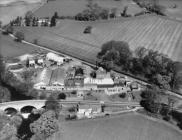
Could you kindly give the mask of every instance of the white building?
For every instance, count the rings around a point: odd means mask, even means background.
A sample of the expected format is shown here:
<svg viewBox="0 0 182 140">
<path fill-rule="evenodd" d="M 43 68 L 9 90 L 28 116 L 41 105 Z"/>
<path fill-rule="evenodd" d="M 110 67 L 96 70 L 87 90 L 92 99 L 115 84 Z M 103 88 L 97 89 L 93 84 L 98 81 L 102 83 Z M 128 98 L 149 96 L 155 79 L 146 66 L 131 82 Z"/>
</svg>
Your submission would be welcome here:
<svg viewBox="0 0 182 140">
<path fill-rule="evenodd" d="M 49 60 L 57 62 L 57 65 L 60 65 L 64 63 L 64 57 L 62 57 L 56 54 L 50 52 L 50 54 L 49 52 L 46 56 L 46 59 Z"/>
</svg>

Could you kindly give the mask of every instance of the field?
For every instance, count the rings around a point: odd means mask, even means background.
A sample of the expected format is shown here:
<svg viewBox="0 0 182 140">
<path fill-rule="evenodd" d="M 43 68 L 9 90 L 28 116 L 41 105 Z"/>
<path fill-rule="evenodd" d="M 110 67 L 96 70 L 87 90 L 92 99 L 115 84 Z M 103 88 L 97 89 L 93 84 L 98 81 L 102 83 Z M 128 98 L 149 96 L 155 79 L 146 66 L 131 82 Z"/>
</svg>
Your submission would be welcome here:
<svg viewBox="0 0 182 140">
<path fill-rule="evenodd" d="M 0 3 L 0 20 L 4 25 L 9 23 L 10 21 L 10 20 L 14 19 L 18 16 L 24 16 L 24 14 L 28 11 L 32 10 L 36 10 L 41 4 L 40 5 L 40 0 L 13 0 L 9 1 L 5 0 L 1 0 Z M 35 2 L 37 1 L 38 3 Z"/>
<path fill-rule="evenodd" d="M 85 9 L 86 9 L 87 0 L 54 0 L 56 1 L 51 1 L 47 3 L 35 12 L 35 15 L 38 17 L 49 17 L 53 16 L 54 12 L 58 12 L 58 15 L 61 16 L 73 16 L 80 12 L 81 12 Z M 141 11 L 141 8 L 138 7 L 138 5 L 132 3 L 132 0 L 122 0 L 118 1 L 112 0 L 94 0 L 98 5 L 102 7 L 111 9 L 113 8 L 117 8 L 119 12 L 123 11 L 124 6 L 128 5 L 126 6 L 130 7 L 128 9 L 128 14 L 130 14 L 137 13 Z"/>
<path fill-rule="evenodd" d="M 8 36 L 3 36 L 0 31 L 0 54 L 5 57 L 16 57 L 20 55 L 27 54 L 25 53 L 30 53 L 35 50 L 37 49 L 31 46 L 26 44 L 18 43 L 12 40 L 12 38 Z"/>
<path fill-rule="evenodd" d="M 72 121 L 68 122 L 61 122 L 60 125 L 61 127 L 60 134 L 58 134 L 53 138 L 51 139 L 58 140 L 90 140 L 181 140 L 182 136 L 182 133 L 181 133 L 174 129 L 162 123 L 151 120 L 139 115 L 135 115 L 134 113 L 129 113 L 131 114 L 127 114 L 111 118 L 107 118 L 91 120 Z"/>
<path fill-rule="evenodd" d="M 166 13 L 168 13 L 166 14 L 174 18 L 182 20 L 182 1 L 180 0 L 159 0 L 159 4 L 165 6 L 167 9 Z M 172 8 L 176 3 L 177 7 L 176 8 Z"/>
<path fill-rule="evenodd" d="M 60 21 L 58 26 L 54 28 L 20 27 L 16 30 L 21 30 L 25 32 L 26 40 L 31 41 L 37 37 L 39 44 L 50 47 L 51 48 L 86 60 L 94 62 L 97 54 L 100 50 L 101 45 L 106 42 L 111 40 L 124 41 L 128 42 L 131 49 L 134 51 L 137 47 L 144 46 L 145 48 L 152 49 L 169 56 L 171 58 L 176 61 L 182 61 L 182 25 L 180 22 L 168 19 L 165 17 L 160 17 L 152 15 L 150 16 L 146 16 L 136 17 L 125 19 L 120 18 L 120 19 L 106 21 L 88 22 L 79 22 L 75 21 L 65 20 Z M 93 28 L 91 34 L 84 34 L 83 32 L 86 26 L 91 25 Z"/>
</svg>

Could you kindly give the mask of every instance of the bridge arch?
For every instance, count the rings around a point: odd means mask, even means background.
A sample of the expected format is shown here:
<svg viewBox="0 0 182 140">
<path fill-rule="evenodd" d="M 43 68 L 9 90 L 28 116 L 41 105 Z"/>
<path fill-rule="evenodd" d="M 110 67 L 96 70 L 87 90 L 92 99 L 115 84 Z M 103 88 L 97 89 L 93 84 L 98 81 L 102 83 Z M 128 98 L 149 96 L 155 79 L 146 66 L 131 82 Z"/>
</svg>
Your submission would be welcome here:
<svg viewBox="0 0 182 140">
<path fill-rule="evenodd" d="M 22 107 L 20 110 L 21 113 L 31 113 L 33 109 L 36 109 L 36 107 L 29 105 Z"/>
<path fill-rule="evenodd" d="M 18 111 L 18 110 L 12 107 L 8 107 L 3 111 L 8 115 L 13 115 L 17 113 Z"/>
</svg>

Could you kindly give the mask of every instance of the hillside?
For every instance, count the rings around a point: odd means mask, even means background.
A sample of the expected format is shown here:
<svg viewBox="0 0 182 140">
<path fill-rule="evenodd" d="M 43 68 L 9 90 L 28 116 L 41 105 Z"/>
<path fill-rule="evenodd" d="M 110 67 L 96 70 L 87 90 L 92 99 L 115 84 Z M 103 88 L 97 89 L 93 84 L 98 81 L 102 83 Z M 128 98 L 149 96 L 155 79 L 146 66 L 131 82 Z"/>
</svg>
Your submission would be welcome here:
<svg viewBox="0 0 182 140">
<path fill-rule="evenodd" d="M 129 42 L 130 48 L 134 51 L 138 47 L 143 46 L 149 49 L 156 50 L 163 54 L 167 55 L 174 60 L 178 61 L 182 61 L 182 23 L 175 21 L 162 17 L 153 15 L 149 16 L 144 16 L 125 19 L 122 18 L 120 19 L 106 21 L 88 22 L 82 22 L 65 20 L 61 21 L 57 27 L 52 28 L 40 27 L 42 28 L 36 27 L 17 27 L 17 30 L 21 30 L 25 32 L 26 40 L 31 41 L 37 37 L 39 44 L 67 53 L 80 58 L 85 59 L 95 60 L 95 57 L 100 50 L 101 45 L 106 42 L 111 40 L 124 41 Z M 86 26 L 91 25 L 93 28 L 91 34 L 84 34 L 83 32 Z"/>
</svg>

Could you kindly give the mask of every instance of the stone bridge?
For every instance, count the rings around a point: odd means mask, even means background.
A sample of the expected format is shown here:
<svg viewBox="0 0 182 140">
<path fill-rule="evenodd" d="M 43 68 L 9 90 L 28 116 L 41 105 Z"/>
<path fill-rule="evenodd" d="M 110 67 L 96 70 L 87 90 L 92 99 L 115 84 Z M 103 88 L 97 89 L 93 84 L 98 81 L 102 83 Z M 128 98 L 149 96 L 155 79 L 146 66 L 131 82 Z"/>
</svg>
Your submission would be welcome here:
<svg viewBox="0 0 182 140">
<path fill-rule="evenodd" d="M 10 112 L 21 112 L 22 114 L 29 113 L 35 108 L 35 109 L 39 109 L 45 106 L 45 101 L 47 100 L 25 100 L 21 101 L 17 101 L 9 102 L 1 103 L 0 106 L 0 110 Z"/>
</svg>

